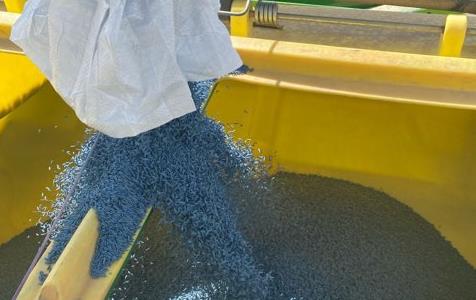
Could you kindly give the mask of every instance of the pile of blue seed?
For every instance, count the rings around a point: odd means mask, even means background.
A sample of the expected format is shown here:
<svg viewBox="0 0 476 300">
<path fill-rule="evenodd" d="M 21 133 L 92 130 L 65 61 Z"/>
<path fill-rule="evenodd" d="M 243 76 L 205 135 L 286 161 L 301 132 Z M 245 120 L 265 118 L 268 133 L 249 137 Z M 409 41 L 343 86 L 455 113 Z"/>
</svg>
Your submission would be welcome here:
<svg viewBox="0 0 476 300">
<path fill-rule="evenodd" d="M 264 191 L 259 185 L 246 187 L 239 185 L 229 186 L 232 204 L 236 209 L 238 228 L 253 249 L 253 257 L 263 270 L 271 275 L 272 279 L 268 284 L 269 295 L 263 299 L 269 300 L 326 299 L 448 299 L 473 300 L 476 294 L 476 271 L 440 233 L 434 226 L 404 204 L 382 192 L 350 182 L 316 175 L 303 175 L 287 173 L 277 173 Z M 145 226 L 141 240 L 134 248 L 132 258 L 125 267 L 109 298 L 113 300 L 140 299 L 200 300 L 242 299 L 227 291 L 229 282 L 216 270 L 217 266 L 206 256 L 196 257 L 188 250 L 177 228 L 172 224 L 159 224 L 160 212 L 155 212 Z"/>
<path fill-rule="evenodd" d="M 95 277 L 103 276 L 111 264 L 121 256 L 131 243 L 134 234 L 149 207 L 159 208 L 163 221 L 173 224 L 179 231 L 191 253 L 197 257 L 211 257 L 220 276 L 234 283 L 227 285 L 235 287 L 230 293 L 238 297 L 251 298 L 262 298 L 266 296 L 269 275 L 263 273 L 255 262 L 249 246 L 237 228 L 236 217 L 230 204 L 227 186 L 239 182 L 244 185 L 254 182 L 264 173 L 261 160 L 254 158 L 249 147 L 232 142 L 221 125 L 205 116 L 200 109 L 158 128 L 132 138 L 117 139 L 98 133 L 93 133 L 65 170 L 55 181 L 61 195 L 57 202 L 62 204 L 67 196 L 71 198 L 67 213 L 61 217 L 61 227 L 54 234 L 54 247 L 47 257 L 47 264 L 54 264 L 84 216 L 92 208 L 96 209 L 100 222 L 99 239 L 91 267 L 91 275 Z M 203 107 L 214 80 L 189 84 L 196 107 Z"/>
</svg>

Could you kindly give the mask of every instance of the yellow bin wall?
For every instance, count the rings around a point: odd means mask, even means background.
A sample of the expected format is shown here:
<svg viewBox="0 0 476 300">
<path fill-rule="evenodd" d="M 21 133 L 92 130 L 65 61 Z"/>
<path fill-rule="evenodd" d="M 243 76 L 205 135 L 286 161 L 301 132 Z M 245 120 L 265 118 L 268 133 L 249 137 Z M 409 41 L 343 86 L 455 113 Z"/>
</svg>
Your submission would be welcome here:
<svg viewBox="0 0 476 300">
<path fill-rule="evenodd" d="M 0 229 L 0 245 L 37 223 L 39 214 L 35 212 L 40 201 L 42 192 L 52 201 L 55 195 L 47 191 L 46 187 L 51 188 L 55 173 L 59 172 L 55 165 L 60 165 L 71 157 L 67 152 L 74 150 L 70 146 L 75 144 L 82 140 L 84 127 L 76 118 L 73 111 L 59 98 L 50 85 L 46 84 L 42 75 L 24 55 L 0 53 Z"/>
<path fill-rule="evenodd" d="M 273 86 L 264 86 L 230 77 L 221 81 L 215 88 L 210 102 L 207 107 L 208 114 L 221 121 L 229 128 L 235 130 L 235 137 L 252 139 L 265 154 L 272 156 L 273 166 L 276 170 L 310 174 L 319 174 L 349 180 L 384 191 L 408 205 L 436 226 L 470 263 L 476 266 L 476 110 L 364 99 L 327 93 L 309 92 Z"/>
</svg>

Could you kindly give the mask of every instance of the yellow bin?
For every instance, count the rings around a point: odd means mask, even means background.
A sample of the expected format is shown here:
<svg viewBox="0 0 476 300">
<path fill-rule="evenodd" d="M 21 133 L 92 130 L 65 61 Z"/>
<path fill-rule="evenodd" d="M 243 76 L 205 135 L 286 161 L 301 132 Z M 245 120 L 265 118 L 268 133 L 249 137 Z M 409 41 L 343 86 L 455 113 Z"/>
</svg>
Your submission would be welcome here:
<svg viewBox="0 0 476 300">
<path fill-rule="evenodd" d="M 240 124 L 233 133 L 236 137 L 252 139 L 265 155 L 273 157 L 272 171 L 280 170 L 297 173 L 316 174 L 349 180 L 384 191 L 412 208 L 437 228 L 472 265 L 476 264 L 476 60 L 335 47 L 261 39 L 233 37 L 233 42 L 243 59 L 254 71 L 246 75 L 221 79 L 214 88 L 207 108 L 208 115 L 226 124 Z M 84 128 L 36 69 L 23 55 L 0 52 L 0 245 L 32 225 L 28 220 L 37 216 L 34 212 L 44 187 L 50 185 L 53 175 L 47 168 L 53 160 L 54 166 L 69 158 L 63 150 L 82 140 Z M 95 233 L 79 232 L 70 243 L 68 255 L 74 255 L 75 244 L 95 243 Z M 37 283 L 26 292 L 37 297 L 41 287 Z M 88 229 L 87 223 L 96 221 L 92 211 L 81 226 Z M 83 253 L 84 265 L 88 265 L 91 256 Z M 89 299 L 103 298 L 108 289 L 102 289 L 102 293 Z M 88 290 L 87 285 L 99 289 L 90 282 L 76 290 Z M 106 284 L 111 285 L 117 270 Z M 63 275 L 56 274 L 59 283 Z"/>
</svg>

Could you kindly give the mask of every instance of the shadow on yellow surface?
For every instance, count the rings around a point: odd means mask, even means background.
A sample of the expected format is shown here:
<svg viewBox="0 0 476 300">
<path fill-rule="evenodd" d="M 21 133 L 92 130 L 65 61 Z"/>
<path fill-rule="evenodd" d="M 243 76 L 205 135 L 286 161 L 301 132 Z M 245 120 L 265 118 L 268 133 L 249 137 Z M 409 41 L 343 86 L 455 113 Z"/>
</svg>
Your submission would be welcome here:
<svg viewBox="0 0 476 300">
<path fill-rule="evenodd" d="M 65 151 L 74 150 L 70 147 L 83 139 L 84 126 L 76 119 L 73 111 L 61 100 L 39 72 L 26 57 L 20 55 L 0 53 L 0 192 L 0 210 L 2 214 L 0 221 L 0 245 L 27 228 L 33 226 L 37 220 L 38 216 L 35 212 L 40 200 L 42 191 L 47 194 L 46 187 L 51 187 L 55 172 L 58 172 L 56 165 L 60 165 L 70 157 Z M 50 193 L 50 199 L 55 197 Z"/>
</svg>

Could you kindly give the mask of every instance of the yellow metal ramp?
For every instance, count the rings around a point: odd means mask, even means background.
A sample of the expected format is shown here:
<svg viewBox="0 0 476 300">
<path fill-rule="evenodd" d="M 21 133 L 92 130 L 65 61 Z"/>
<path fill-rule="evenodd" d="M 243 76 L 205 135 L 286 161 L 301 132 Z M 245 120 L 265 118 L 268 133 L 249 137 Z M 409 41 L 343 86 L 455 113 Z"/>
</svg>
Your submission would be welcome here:
<svg viewBox="0 0 476 300">
<path fill-rule="evenodd" d="M 76 299 L 105 299 L 108 293 L 123 265 L 129 256 L 132 245 L 127 250 L 109 269 L 107 273 L 104 277 L 93 279 L 90 275 L 90 263 L 94 254 L 98 237 L 98 232 L 99 222 L 95 211 L 92 208 L 86 215 L 61 255 L 49 272 L 45 263 L 45 258 L 51 248 L 50 246 L 32 272 L 22 289 L 17 299 L 22 300 L 39 299 L 43 300 Z M 134 238 L 135 241 L 150 212 L 149 209 Z M 41 272 L 48 273 L 48 276 L 42 285 L 39 280 Z"/>
</svg>

